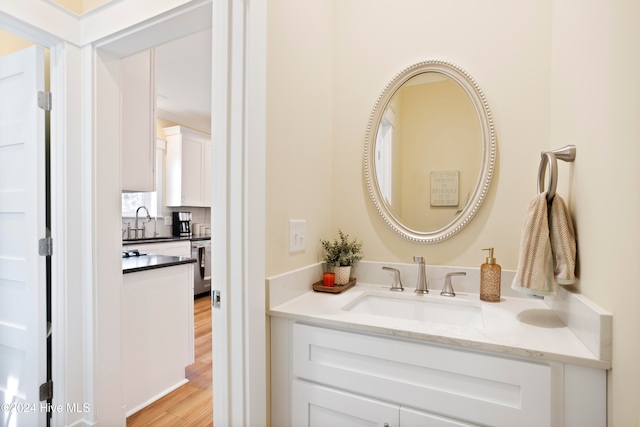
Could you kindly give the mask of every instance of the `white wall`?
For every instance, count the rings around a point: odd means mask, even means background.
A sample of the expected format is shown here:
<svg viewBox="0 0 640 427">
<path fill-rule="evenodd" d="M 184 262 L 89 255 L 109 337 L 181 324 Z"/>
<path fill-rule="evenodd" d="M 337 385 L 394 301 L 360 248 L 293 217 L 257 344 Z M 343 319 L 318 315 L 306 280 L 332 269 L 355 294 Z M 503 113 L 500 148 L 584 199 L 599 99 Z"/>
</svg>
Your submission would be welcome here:
<svg viewBox="0 0 640 427">
<path fill-rule="evenodd" d="M 269 234 L 268 274 L 275 274 L 305 265 L 319 258 L 318 232 L 309 236 L 306 256 L 289 256 L 285 248 L 287 218 L 307 218 L 307 227 L 320 232 L 319 238 L 334 237 L 338 228 L 364 241 L 365 257 L 370 260 L 410 261 L 413 255 L 424 255 L 430 264 L 478 266 L 484 261 L 483 247 L 493 246 L 503 268 L 516 268 L 520 232 L 528 202 L 534 196 L 539 152 L 549 146 L 549 122 L 551 50 L 551 2 L 528 1 L 515 3 L 505 0 L 488 4 L 470 0 L 453 3 L 418 0 L 353 0 L 328 2 L 319 0 L 312 4 L 325 9 L 320 14 L 307 7 L 297 6 L 295 1 L 278 0 L 270 2 L 268 133 L 267 219 Z M 494 117 L 498 141 L 498 161 L 491 189 L 483 207 L 470 225 L 451 240 L 435 245 L 417 245 L 397 237 L 377 216 L 366 190 L 362 166 L 366 126 L 376 99 L 386 84 L 404 67 L 426 59 L 448 60 L 471 74 L 485 93 Z M 327 225 L 327 204 L 332 204 L 331 224 Z M 332 114 L 331 122 L 326 122 L 326 114 Z M 329 76 L 325 70 L 329 64 L 332 70 Z"/>
<path fill-rule="evenodd" d="M 320 238 L 326 238 L 331 232 L 332 183 L 334 179 L 332 164 L 332 52 L 331 39 L 332 5 L 325 0 L 276 0 L 268 2 L 267 77 L 266 231 L 266 270 L 267 276 L 317 262 Z M 289 219 L 306 219 L 306 252 L 289 255 Z"/>
<path fill-rule="evenodd" d="M 346 232 L 363 240 L 366 260 L 411 262 L 413 255 L 424 256 L 428 264 L 480 266 L 486 257 L 481 248 L 493 246 L 499 263 L 505 268 L 516 268 L 520 232 L 528 202 L 534 196 L 539 152 L 549 144 L 548 108 L 550 93 L 550 1 L 512 2 L 508 1 L 486 2 L 469 1 L 443 2 L 416 0 L 397 1 L 385 0 L 334 1 L 334 103 L 333 150 L 334 154 L 333 217 L 334 228 L 340 227 Z M 446 60 L 460 66 L 473 76 L 485 94 L 494 117 L 498 143 L 497 167 L 489 194 L 482 208 L 471 224 L 452 239 L 435 245 L 414 244 L 398 237 L 380 219 L 369 198 L 362 170 L 363 147 L 368 119 L 376 99 L 389 81 L 402 69 L 414 63 L 428 59 Z"/>
<path fill-rule="evenodd" d="M 314 9 L 325 3 L 332 5 L 331 17 L 306 15 L 294 1 L 274 0 L 270 3 L 269 27 L 278 27 L 278 38 L 269 40 L 269 73 L 285 73 L 281 81 L 270 75 L 267 111 L 289 112 L 268 117 L 267 230 L 267 272 L 271 275 L 301 267 L 320 257 L 320 246 L 308 248 L 304 256 L 290 256 L 284 249 L 285 219 L 294 217 L 307 218 L 309 227 L 317 227 L 321 238 L 334 237 L 338 228 L 364 241 L 365 260 L 409 262 L 415 254 L 424 256 L 428 263 L 477 267 L 484 261 L 483 247 L 495 246 L 498 262 L 506 269 L 516 269 L 522 227 L 528 202 L 535 196 L 540 151 L 575 143 L 578 156 L 574 164 L 559 163 L 559 192 L 568 202 L 577 229 L 579 260 L 577 290 L 614 313 L 614 359 L 608 385 L 610 426 L 632 426 L 640 420 L 637 403 L 640 399 L 640 343 L 636 329 L 640 323 L 638 285 L 631 267 L 640 255 L 640 236 L 636 210 L 640 209 L 639 173 L 640 101 L 640 31 L 633 19 L 640 15 L 640 5 L 629 1 L 512 1 L 479 2 L 471 0 L 444 2 L 421 0 L 342 0 L 313 2 Z M 379 218 L 368 196 L 362 168 L 362 160 L 366 127 L 374 102 L 386 84 L 404 67 L 429 58 L 451 61 L 471 74 L 485 93 L 493 115 L 498 141 L 497 169 L 486 201 L 471 224 L 450 240 L 433 245 L 415 245 L 396 236 Z M 295 121 L 314 131 L 313 140 L 321 145 L 318 129 L 329 142 L 323 147 L 313 144 L 311 153 L 330 152 L 331 190 L 318 183 L 317 175 L 300 171 L 300 132 L 286 132 L 285 127 Z M 331 75 L 316 80 L 309 99 L 301 95 L 303 75 L 312 60 L 315 67 L 331 62 Z M 327 169 L 327 157 L 308 155 L 305 170 Z M 326 136 L 326 108 L 332 111 L 331 132 Z M 324 200 L 328 198 L 332 207 L 328 225 Z M 323 40 L 331 39 L 331 53 L 327 54 Z M 289 172 L 298 177 L 294 180 L 284 178 Z M 302 108 L 290 108 L 294 99 Z M 331 90 L 329 99 L 323 92 Z"/>
<path fill-rule="evenodd" d="M 639 221 L 640 195 L 637 188 L 640 181 L 640 120 L 640 28 L 636 22 L 640 12 L 640 3 L 621 0 L 603 2 L 595 0 L 581 1 L 557 1 L 554 6 L 551 129 L 554 146 L 569 142 L 577 144 L 577 157 L 567 186 L 578 239 L 578 275 L 580 279 L 578 290 L 613 313 L 613 368 L 608 376 L 609 426 L 640 426 L 640 364 L 639 308 L 640 296 L 639 279 L 634 269 L 640 256 L 640 225 Z"/>
</svg>

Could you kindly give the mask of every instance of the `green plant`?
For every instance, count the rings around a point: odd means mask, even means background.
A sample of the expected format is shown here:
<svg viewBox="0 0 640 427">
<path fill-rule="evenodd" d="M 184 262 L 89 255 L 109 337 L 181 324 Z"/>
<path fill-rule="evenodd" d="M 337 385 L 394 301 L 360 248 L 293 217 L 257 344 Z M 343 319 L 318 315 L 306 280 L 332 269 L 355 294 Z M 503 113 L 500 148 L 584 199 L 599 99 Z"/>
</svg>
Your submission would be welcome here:
<svg viewBox="0 0 640 427">
<path fill-rule="evenodd" d="M 326 240 L 320 239 L 324 252 L 323 260 L 327 263 L 328 266 L 350 266 L 362 259 L 363 255 L 362 250 L 362 242 L 358 242 L 357 239 L 353 239 L 353 241 L 349 241 L 349 236 L 345 234 L 339 229 L 339 240 L 334 238 L 333 242 Z"/>
</svg>

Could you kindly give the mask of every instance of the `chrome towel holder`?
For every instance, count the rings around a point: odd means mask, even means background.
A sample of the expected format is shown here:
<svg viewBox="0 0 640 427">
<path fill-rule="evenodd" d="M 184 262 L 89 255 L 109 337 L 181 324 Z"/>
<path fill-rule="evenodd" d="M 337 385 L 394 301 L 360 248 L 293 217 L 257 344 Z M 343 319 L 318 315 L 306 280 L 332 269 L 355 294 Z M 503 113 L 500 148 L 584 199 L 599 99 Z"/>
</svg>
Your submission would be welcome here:
<svg viewBox="0 0 640 427">
<path fill-rule="evenodd" d="M 567 162 L 574 162 L 576 155 L 576 149 L 575 145 L 567 145 L 567 146 L 554 150 L 541 152 L 541 160 L 538 172 L 538 180 L 537 191 L 540 195 L 543 191 L 547 165 L 549 166 L 550 175 L 547 190 L 547 201 L 551 202 L 555 196 L 557 183 L 557 159 Z"/>
</svg>

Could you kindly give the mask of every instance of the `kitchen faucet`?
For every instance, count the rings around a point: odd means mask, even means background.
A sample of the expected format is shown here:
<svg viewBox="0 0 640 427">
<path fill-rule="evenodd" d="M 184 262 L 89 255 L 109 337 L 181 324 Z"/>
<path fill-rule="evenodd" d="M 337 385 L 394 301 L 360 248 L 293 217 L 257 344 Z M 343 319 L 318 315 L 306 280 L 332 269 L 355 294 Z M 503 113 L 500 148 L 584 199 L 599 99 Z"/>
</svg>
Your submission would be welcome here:
<svg viewBox="0 0 640 427">
<path fill-rule="evenodd" d="M 141 230 L 142 234 L 141 238 L 145 238 L 145 231 L 144 224 L 143 222 L 142 227 L 138 227 L 139 213 L 140 209 L 145 209 L 147 218 L 146 222 L 152 221 L 148 210 L 145 206 L 139 206 L 136 211 L 135 222 L 134 228 L 131 229 L 134 230 L 134 239 L 138 239 L 138 231 Z"/>
<path fill-rule="evenodd" d="M 426 294 L 429 292 L 427 288 L 426 277 L 426 269 L 424 259 L 423 257 L 414 256 L 414 262 L 419 262 L 418 269 L 418 276 L 416 288 L 415 292 L 419 294 Z"/>
</svg>

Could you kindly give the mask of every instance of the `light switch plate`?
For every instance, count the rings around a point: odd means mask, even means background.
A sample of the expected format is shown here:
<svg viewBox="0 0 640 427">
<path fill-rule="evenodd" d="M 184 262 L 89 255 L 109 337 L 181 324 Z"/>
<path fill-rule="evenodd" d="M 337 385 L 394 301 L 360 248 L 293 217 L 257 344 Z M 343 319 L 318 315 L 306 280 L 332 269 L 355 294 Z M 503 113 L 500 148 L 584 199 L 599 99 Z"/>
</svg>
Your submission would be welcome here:
<svg viewBox="0 0 640 427">
<path fill-rule="evenodd" d="M 171 226 L 172 224 L 172 217 L 170 216 L 165 216 L 164 219 L 164 225 L 167 226 Z"/>
<path fill-rule="evenodd" d="M 289 235 L 290 249 L 290 253 L 304 252 L 306 248 L 306 220 L 290 220 Z"/>
</svg>

